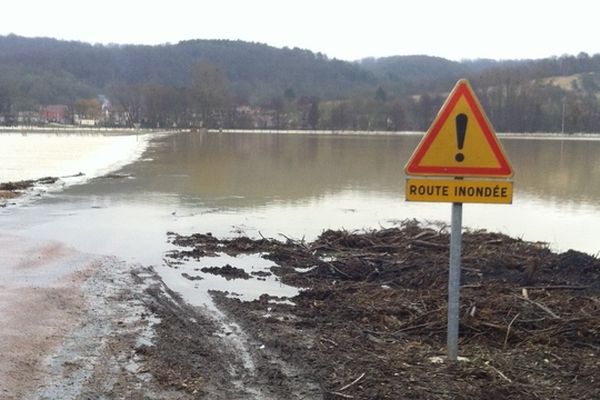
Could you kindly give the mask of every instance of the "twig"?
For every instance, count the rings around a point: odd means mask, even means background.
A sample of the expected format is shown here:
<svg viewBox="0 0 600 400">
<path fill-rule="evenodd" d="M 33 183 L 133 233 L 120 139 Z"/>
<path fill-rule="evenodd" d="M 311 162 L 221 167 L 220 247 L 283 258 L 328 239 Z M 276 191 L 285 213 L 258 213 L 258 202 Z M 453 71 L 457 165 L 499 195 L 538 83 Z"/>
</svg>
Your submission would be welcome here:
<svg viewBox="0 0 600 400">
<path fill-rule="evenodd" d="M 549 354 L 557 359 L 557 360 L 562 361 L 563 361 L 563 358 L 559 357 L 559 356 L 551 352 L 547 353 Z"/>
<path fill-rule="evenodd" d="M 464 267 L 464 265 L 461 269 L 468 272 L 479 273 L 477 274 L 481 273 L 481 270 L 479 269 Z"/>
<path fill-rule="evenodd" d="M 411 320 L 401 326 L 401 329 L 407 327 L 411 328 L 415 322 L 429 315 L 437 313 L 445 309 L 445 307 L 441 307 L 441 308 L 431 310 L 423 313 L 417 316 Z M 400 331 L 395 331 L 394 334 Z M 415 309 L 413 305 L 412 309 Z M 425 326 L 430 323 L 426 323 Z"/>
<path fill-rule="evenodd" d="M 505 327 L 502 325 L 500 325 L 488 322 L 483 321 L 479 321 L 478 324 L 479 325 L 492 328 L 503 331 L 505 330 Z"/>
<path fill-rule="evenodd" d="M 395 335 L 399 333 L 416 329 L 418 329 L 430 326 L 430 325 L 434 325 L 437 321 L 431 321 L 429 322 L 417 325 L 414 325 L 402 328 L 397 330 L 393 332 L 393 335 Z"/>
<path fill-rule="evenodd" d="M 401 249 L 400 246 L 391 244 L 382 244 L 378 245 L 374 245 L 370 246 L 370 249 L 374 251 L 385 252 L 397 252 Z"/>
<path fill-rule="evenodd" d="M 411 240 L 410 243 L 416 245 L 424 247 L 436 248 L 441 249 L 448 249 L 449 247 L 448 245 L 435 243 L 422 240 Z"/>
<path fill-rule="evenodd" d="M 543 305 L 528 298 L 520 296 L 515 296 L 517 297 L 536 306 L 550 315 L 552 318 L 557 319 L 562 319 L 562 318 L 553 312 L 547 307 Z"/>
<path fill-rule="evenodd" d="M 435 236 L 439 236 L 439 233 L 432 230 L 423 230 L 423 231 L 419 233 L 414 236 L 409 238 L 410 240 L 414 240 L 421 239 L 426 236 L 430 236 L 434 237 Z"/>
<path fill-rule="evenodd" d="M 351 399 L 355 397 L 353 396 L 337 392 L 331 392 L 331 394 L 345 398 L 349 398 Z"/>
<path fill-rule="evenodd" d="M 332 271 L 337 273 L 347 278 L 348 279 L 352 279 L 352 277 L 344 272 L 335 267 L 332 263 L 328 262 L 324 262 Z"/>
<path fill-rule="evenodd" d="M 287 240 L 293 243 L 294 243 L 297 241 L 293 239 L 282 233 L 279 233 L 277 234 L 283 237 Z"/>
<path fill-rule="evenodd" d="M 487 366 L 495 372 L 502 378 L 507 381 L 507 382 L 512 383 L 512 380 L 510 379 L 498 369 L 491 365 L 489 361 L 486 361 L 485 364 Z"/>
<path fill-rule="evenodd" d="M 481 288 L 482 286 L 482 284 L 469 284 L 467 285 L 461 285 L 460 289 L 465 289 L 469 288 L 474 289 Z"/>
<path fill-rule="evenodd" d="M 296 246 L 301 247 L 308 250 L 308 249 L 304 243 L 304 236 L 302 240 L 294 239 L 291 238 L 282 233 L 278 233 L 279 235 L 283 237 L 290 243 Z"/>
<path fill-rule="evenodd" d="M 346 385 L 339 389 L 338 388 L 338 392 L 339 392 L 343 391 L 347 389 L 361 380 L 365 375 L 365 373 L 362 373 L 360 376 L 350 383 Z"/>
<path fill-rule="evenodd" d="M 329 343 L 337 347 L 339 345 L 336 342 L 330 339 L 324 337 L 320 337 L 321 341 Z"/>
<path fill-rule="evenodd" d="M 510 322 L 507 327 L 507 329 L 503 345 L 504 350 L 506 348 L 508 339 L 509 337 L 511 327 L 514 322 L 518 317 L 520 314 L 521 313 L 517 313 Z"/>
</svg>

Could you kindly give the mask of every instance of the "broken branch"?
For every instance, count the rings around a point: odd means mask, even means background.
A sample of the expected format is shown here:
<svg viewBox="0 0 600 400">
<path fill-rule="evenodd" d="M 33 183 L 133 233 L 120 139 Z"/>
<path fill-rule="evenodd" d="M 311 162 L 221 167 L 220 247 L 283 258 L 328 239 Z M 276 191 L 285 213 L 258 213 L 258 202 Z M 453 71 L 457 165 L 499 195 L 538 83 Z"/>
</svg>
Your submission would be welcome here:
<svg viewBox="0 0 600 400">
<path fill-rule="evenodd" d="M 552 318 L 557 319 L 562 319 L 562 318 L 553 312 L 547 307 L 526 297 L 520 296 L 516 296 L 516 297 L 532 304 L 536 306 L 550 315 Z"/>
<path fill-rule="evenodd" d="M 347 389 L 361 380 L 365 375 L 365 373 L 362 373 L 360 376 L 350 383 L 346 385 L 339 389 L 338 388 L 338 392 L 339 392 L 343 391 Z"/>
</svg>

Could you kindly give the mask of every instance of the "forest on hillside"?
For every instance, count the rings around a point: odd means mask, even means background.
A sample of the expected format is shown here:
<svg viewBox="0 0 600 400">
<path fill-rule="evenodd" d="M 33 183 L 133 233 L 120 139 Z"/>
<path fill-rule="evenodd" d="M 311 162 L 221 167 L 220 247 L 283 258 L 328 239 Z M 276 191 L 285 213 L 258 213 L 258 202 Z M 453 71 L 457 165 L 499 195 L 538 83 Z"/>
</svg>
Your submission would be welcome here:
<svg viewBox="0 0 600 400">
<path fill-rule="evenodd" d="M 449 91 L 460 77 L 469 79 L 496 130 L 515 132 L 600 132 L 600 55 L 577 54 L 536 60 L 468 60 L 457 62 L 431 56 L 398 56 L 349 62 L 330 58 L 323 54 L 296 48 L 276 48 L 264 44 L 222 40 L 193 40 L 155 46 L 131 45 L 98 45 L 45 38 L 28 38 L 10 35 L 0 37 L 0 123 L 9 124 L 92 121 L 104 125 L 160 127 L 193 127 L 354 130 L 426 130 Z M 63 120 L 52 121 L 39 117 L 39 111 L 58 104 L 65 112 Z"/>
</svg>

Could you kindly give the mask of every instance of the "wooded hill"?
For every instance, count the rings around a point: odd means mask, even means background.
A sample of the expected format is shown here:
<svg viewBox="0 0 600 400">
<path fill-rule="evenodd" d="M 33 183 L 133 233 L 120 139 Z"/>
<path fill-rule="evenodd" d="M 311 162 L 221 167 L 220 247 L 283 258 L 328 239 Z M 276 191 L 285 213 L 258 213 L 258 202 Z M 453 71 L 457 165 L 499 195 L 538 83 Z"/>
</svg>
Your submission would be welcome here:
<svg viewBox="0 0 600 400">
<path fill-rule="evenodd" d="M 563 123 L 566 132 L 599 131 L 600 55 L 581 54 L 547 59 L 510 61 L 474 60 L 459 62 L 428 56 L 398 56 L 352 62 L 330 59 L 325 55 L 301 49 L 275 48 L 264 44 L 222 40 L 194 40 L 155 46 L 131 45 L 99 45 L 43 38 L 27 38 L 11 35 L 0 37 L 0 113 L 7 122 L 19 111 L 31 111 L 48 104 L 65 104 L 83 114 L 98 113 L 83 106 L 102 94 L 128 118 L 120 123 L 149 125 L 196 125 L 229 127 L 426 130 L 448 92 L 459 78 L 469 78 L 497 131 L 562 131 Z"/>
</svg>

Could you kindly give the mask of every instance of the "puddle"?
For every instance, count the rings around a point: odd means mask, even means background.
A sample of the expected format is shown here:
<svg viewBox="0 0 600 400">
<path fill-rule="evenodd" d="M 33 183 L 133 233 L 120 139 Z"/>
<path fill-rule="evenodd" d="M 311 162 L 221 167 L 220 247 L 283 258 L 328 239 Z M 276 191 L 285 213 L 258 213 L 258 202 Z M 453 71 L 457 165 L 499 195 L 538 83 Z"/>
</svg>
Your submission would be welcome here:
<svg viewBox="0 0 600 400">
<path fill-rule="evenodd" d="M 298 288 L 286 285 L 280 282 L 276 276 L 270 272 L 270 268 L 278 265 L 274 262 L 263 258 L 261 253 L 251 254 L 241 254 L 235 257 L 220 252 L 216 257 L 204 257 L 199 260 L 188 260 L 170 267 L 166 266 L 160 269 L 159 273 L 167 285 L 178 292 L 188 303 L 198 306 L 204 306 L 215 312 L 216 308 L 209 293 L 210 290 L 226 292 L 232 297 L 236 297 L 243 301 L 254 301 L 264 294 L 281 298 L 290 298 L 296 296 L 299 292 Z M 215 267 L 222 268 L 228 266 L 242 270 L 250 277 L 246 279 L 226 277 L 207 272 L 203 272 Z"/>
<path fill-rule="evenodd" d="M 257 348 L 264 349 L 264 345 L 251 340 L 241 327 L 216 306 L 209 291 L 225 292 L 229 296 L 245 301 L 253 301 L 266 294 L 273 297 L 268 302 L 282 304 L 295 304 L 288 299 L 297 295 L 300 289 L 281 283 L 270 270 L 272 266 L 278 266 L 275 262 L 262 258 L 263 253 L 245 254 L 234 256 L 218 252 L 216 256 L 203 257 L 198 260 L 165 260 L 163 267 L 156 270 L 169 289 L 176 291 L 188 304 L 204 308 L 207 312 L 220 327 L 215 334 L 222 342 L 224 347 L 233 349 L 242 365 L 230 364 L 231 384 L 239 389 L 247 392 L 250 390 L 244 382 L 244 377 L 255 375 L 257 367 L 253 355 Z M 178 247 L 178 250 L 192 250 L 192 248 Z M 257 394 L 254 398 L 263 398 L 261 394 Z"/>
</svg>

